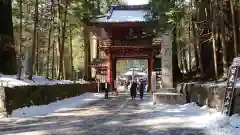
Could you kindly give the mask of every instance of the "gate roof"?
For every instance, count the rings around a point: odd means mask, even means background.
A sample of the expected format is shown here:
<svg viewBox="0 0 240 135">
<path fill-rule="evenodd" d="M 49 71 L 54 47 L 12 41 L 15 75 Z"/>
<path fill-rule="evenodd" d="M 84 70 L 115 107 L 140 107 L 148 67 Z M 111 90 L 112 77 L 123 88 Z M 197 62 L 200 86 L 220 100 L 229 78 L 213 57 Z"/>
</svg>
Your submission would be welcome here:
<svg viewBox="0 0 240 135">
<path fill-rule="evenodd" d="M 111 6 L 107 14 L 103 16 L 96 19 L 92 20 L 92 23 L 125 23 L 132 22 L 130 23 L 137 22 L 146 22 L 149 20 L 148 17 L 150 13 L 150 9 L 148 5 L 130 5 L 132 6 L 126 5 L 119 5 L 115 6 Z"/>
</svg>

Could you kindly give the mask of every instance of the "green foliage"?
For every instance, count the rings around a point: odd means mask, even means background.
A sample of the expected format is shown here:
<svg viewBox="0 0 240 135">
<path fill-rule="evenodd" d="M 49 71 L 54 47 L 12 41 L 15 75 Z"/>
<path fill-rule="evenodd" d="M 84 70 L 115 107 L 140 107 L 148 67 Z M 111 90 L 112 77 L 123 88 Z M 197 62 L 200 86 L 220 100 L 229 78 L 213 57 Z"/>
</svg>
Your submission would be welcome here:
<svg viewBox="0 0 240 135">
<path fill-rule="evenodd" d="M 67 19 L 67 23 L 65 31 L 65 51 L 64 53 L 67 58 L 70 55 L 68 51 L 69 49 L 69 43 L 70 37 L 69 26 L 71 25 L 72 32 L 71 34 L 73 41 L 72 40 L 73 60 L 73 65 L 75 70 L 83 70 L 84 66 L 83 33 L 83 28 L 85 23 L 98 16 L 106 13 L 110 5 L 115 4 L 121 3 L 120 0 L 76 0 L 60 1 L 60 13 L 62 13 L 59 21 L 58 14 L 58 0 L 39 0 L 39 6 L 38 4 L 39 12 L 39 21 L 37 27 L 37 32 L 39 36 L 38 41 L 38 48 L 36 52 L 38 55 L 38 63 L 43 63 L 40 65 L 46 65 L 47 63 L 46 59 L 49 48 L 51 50 L 50 55 L 50 61 L 55 58 L 55 63 L 50 62 L 50 66 L 55 65 L 56 66 L 58 62 L 58 52 L 59 50 L 56 44 L 52 47 L 53 42 L 57 43 L 58 29 L 59 24 L 63 25 L 63 15 L 65 4 L 68 4 Z M 23 0 L 23 26 L 22 39 L 19 38 L 20 18 L 20 0 L 13 0 L 12 3 L 13 18 L 14 30 L 15 43 L 17 46 L 17 51 L 19 47 L 19 41 L 22 40 L 22 48 L 23 52 L 27 52 L 28 48 L 31 48 L 33 41 L 33 26 L 35 18 L 34 12 L 35 8 L 35 0 Z M 54 16 L 53 24 L 52 33 L 50 37 L 51 45 L 48 49 L 48 35 L 50 24 L 50 17 Z M 39 68 L 44 71 L 46 67 L 44 66 Z M 53 3 L 53 14 L 51 11 L 52 1 Z M 52 52 L 54 49 L 54 58 Z"/>
<path fill-rule="evenodd" d="M 184 10 L 185 4 L 181 4 L 184 3 L 183 0 L 152 0 L 149 2 L 151 9 L 151 13 L 148 17 L 149 19 L 153 21 L 152 28 L 153 29 L 158 32 L 162 32 L 168 29 L 170 29 L 177 26 L 175 25 L 180 22 L 180 21 L 183 17 L 185 13 Z"/>
</svg>

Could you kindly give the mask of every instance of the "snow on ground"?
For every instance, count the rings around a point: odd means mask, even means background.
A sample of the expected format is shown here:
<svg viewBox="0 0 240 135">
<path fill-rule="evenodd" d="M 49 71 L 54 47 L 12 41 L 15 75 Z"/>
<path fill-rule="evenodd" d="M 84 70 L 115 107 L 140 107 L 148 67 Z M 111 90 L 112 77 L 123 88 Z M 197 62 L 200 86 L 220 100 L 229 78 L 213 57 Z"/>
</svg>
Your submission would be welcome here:
<svg viewBox="0 0 240 135">
<path fill-rule="evenodd" d="M 160 125 L 158 124 L 163 123 L 170 122 L 175 124 L 178 123 L 182 126 L 196 128 L 202 128 L 204 129 L 206 134 L 209 135 L 240 135 L 240 115 L 236 114 L 230 117 L 228 117 L 213 109 L 211 109 L 205 106 L 201 107 L 199 107 L 194 103 L 189 103 L 191 104 L 179 105 L 157 105 L 155 110 L 161 110 L 160 112 L 151 114 L 152 115 L 157 116 L 155 115 L 167 117 L 165 118 L 167 119 L 159 121 L 156 124 L 156 119 L 154 120 L 149 120 L 144 122 L 155 123 L 153 124 Z M 190 122 L 190 125 L 187 124 Z M 149 105 L 151 104 L 150 102 Z"/>
<path fill-rule="evenodd" d="M 113 115 L 109 122 L 109 123 L 113 124 L 114 120 L 116 121 L 120 119 L 120 117 L 129 117 L 128 126 L 137 127 L 145 126 L 149 127 L 153 130 L 172 128 L 191 128 L 202 129 L 206 135 L 240 135 L 240 116 L 236 114 L 230 117 L 225 116 L 213 109 L 211 109 L 205 106 L 199 108 L 195 103 L 191 103 L 182 105 L 153 105 L 151 101 L 148 101 L 146 97 L 143 101 L 139 100 L 133 101 L 131 99 L 113 100 L 104 100 L 105 104 L 103 107 L 105 106 L 110 109 L 113 102 L 117 102 L 114 104 L 119 104 L 120 108 L 119 113 L 116 113 L 116 116 Z M 10 118 L 4 118 L 5 120 L 9 119 L 13 119 L 17 118 L 18 120 L 25 119 L 33 118 L 36 116 L 56 116 L 69 115 L 69 114 L 59 113 L 61 112 L 70 111 L 81 107 L 94 101 L 98 101 L 103 98 L 104 95 L 101 93 L 85 93 L 85 94 L 75 97 L 58 101 L 47 105 L 38 106 L 26 107 L 20 109 L 14 110 Z M 84 107 L 87 109 L 89 114 L 84 114 L 84 116 L 87 115 L 91 116 L 91 113 L 97 113 L 97 109 L 102 108 L 95 108 L 96 110 L 90 106 Z M 133 107 L 128 105 L 134 103 L 141 107 L 137 109 L 131 108 Z M 111 111 L 105 111 L 106 117 L 108 116 Z M 117 114 L 125 114 L 129 115 L 129 116 L 119 115 Z M 135 118 L 130 115 L 137 114 Z M 104 103 L 99 102 L 97 106 Z M 71 115 L 72 114 L 77 112 L 72 111 Z M 78 119 L 78 121 L 84 121 L 79 119 Z"/>
<path fill-rule="evenodd" d="M 78 108 L 89 103 L 96 101 L 104 97 L 102 93 L 85 93 L 79 96 L 67 99 L 61 100 L 51 103 L 47 105 L 35 106 L 21 108 L 13 111 L 11 117 L 25 117 L 40 116 L 44 116 L 49 114 L 52 113 L 60 111 L 65 110 L 76 108 Z"/>
<path fill-rule="evenodd" d="M 217 111 L 215 109 L 209 108 L 206 106 L 200 107 L 195 104 L 196 103 L 192 103 L 181 105 L 167 105 L 165 104 L 155 105 L 151 102 L 143 102 L 139 105 L 149 106 L 155 106 L 153 111 L 145 109 L 141 110 L 139 113 L 143 113 L 151 112 L 151 113 L 147 115 L 140 121 L 135 123 L 135 126 L 146 125 L 151 125 L 155 127 L 157 129 L 165 125 L 167 129 L 170 126 L 174 126 L 172 127 L 178 126 L 178 128 L 187 128 L 185 127 L 192 128 L 196 128 L 203 129 L 205 134 L 208 135 L 240 135 L 240 116 L 237 114 L 232 115 L 234 116 L 228 117 Z"/>
<path fill-rule="evenodd" d="M 212 114 L 211 115 L 207 114 L 204 115 L 198 119 L 195 120 L 199 120 L 200 123 L 205 124 L 206 132 L 210 135 L 240 135 L 240 131 L 239 127 L 240 123 L 240 117 L 235 115 L 228 117 L 223 115 L 219 112 Z"/>
<path fill-rule="evenodd" d="M 213 109 L 207 108 L 206 106 L 198 107 L 195 103 L 191 103 L 182 105 L 153 105 L 152 102 L 142 102 L 138 105 L 143 106 L 150 106 L 154 107 L 154 110 L 150 109 L 146 109 L 136 110 L 137 113 L 144 113 L 144 114 L 139 121 L 135 121 L 129 126 L 139 126 L 144 125 L 151 126 L 156 129 L 161 128 L 165 125 L 166 127 L 177 126 L 176 128 L 186 127 L 191 128 L 197 128 L 204 129 L 204 133 L 208 135 L 240 135 L 240 129 L 237 128 L 240 127 L 240 116 L 236 114 L 230 117 L 225 116 Z M 34 116 L 57 115 L 62 114 L 57 112 L 69 110 L 76 108 L 80 108 L 82 106 L 94 101 L 100 100 L 103 96 L 103 94 L 91 93 L 86 93 L 80 96 L 67 99 L 52 103 L 48 105 L 40 106 L 34 106 L 27 108 L 27 107 L 15 110 L 11 116 L 12 117 L 30 117 Z"/>
<path fill-rule="evenodd" d="M 24 79 L 18 80 L 16 75 L 4 75 L 0 74 L 0 86 L 11 87 L 17 86 L 34 85 L 46 85 L 63 84 L 80 83 L 87 83 L 87 82 L 83 80 L 79 81 L 62 80 L 49 80 L 45 78 L 47 77 L 41 76 L 33 76 L 33 81 L 28 79 Z"/>
</svg>

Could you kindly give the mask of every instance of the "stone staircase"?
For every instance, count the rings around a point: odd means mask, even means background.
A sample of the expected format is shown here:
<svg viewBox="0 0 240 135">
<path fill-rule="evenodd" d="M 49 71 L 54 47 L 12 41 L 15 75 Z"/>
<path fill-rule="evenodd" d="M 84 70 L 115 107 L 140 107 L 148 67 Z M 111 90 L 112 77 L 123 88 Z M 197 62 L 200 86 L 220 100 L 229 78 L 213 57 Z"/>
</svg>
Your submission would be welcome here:
<svg viewBox="0 0 240 135">
<path fill-rule="evenodd" d="M 161 88 L 161 89 L 153 91 L 153 104 L 183 104 L 187 103 L 185 101 L 185 95 L 182 94 L 177 92 L 175 88 Z"/>
</svg>

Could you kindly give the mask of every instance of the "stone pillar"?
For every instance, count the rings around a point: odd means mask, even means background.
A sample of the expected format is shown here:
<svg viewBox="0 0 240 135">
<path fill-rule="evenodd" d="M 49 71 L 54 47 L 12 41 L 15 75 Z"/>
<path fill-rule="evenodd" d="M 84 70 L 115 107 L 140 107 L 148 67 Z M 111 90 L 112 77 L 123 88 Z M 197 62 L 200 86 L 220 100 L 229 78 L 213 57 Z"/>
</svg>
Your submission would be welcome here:
<svg viewBox="0 0 240 135">
<path fill-rule="evenodd" d="M 161 54 L 162 60 L 161 58 L 162 74 L 162 89 L 161 87 L 160 91 L 156 91 L 153 95 L 153 103 L 156 104 L 184 104 L 186 99 L 183 94 L 177 93 L 175 89 L 173 87 L 173 77 L 172 58 L 172 45 L 171 34 L 169 33 L 164 33 L 164 35 L 162 37 L 163 42 L 162 47 Z"/>
<path fill-rule="evenodd" d="M 152 90 L 153 92 L 154 90 L 155 92 L 157 83 L 156 78 L 156 72 L 154 70 L 152 73 L 152 78 L 151 83 L 152 81 L 152 88 L 151 86 Z"/>
<path fill-rule="evenodd" d="M 173 88 L 173 79 L 172 62 L 172 43 L 171 34 L 169 33 L 164 33 L 162 37 L 163 42 L 162 47 L 161 55 L 162 57 L 161 61 L 162 69 L 162 88 Z"/>
<path fill-rule="evenodd" d="M 112 63 L 112 82 L 113 80 L 112 84 L 113 84 L 113 88 L 115 88 L 115 87 L 114 84 L 115 85 L 114 82 L 115 81 L 116 81 L 117 74 L 116 73 L 116 58 L 113 58 Z"/>
</svg>

